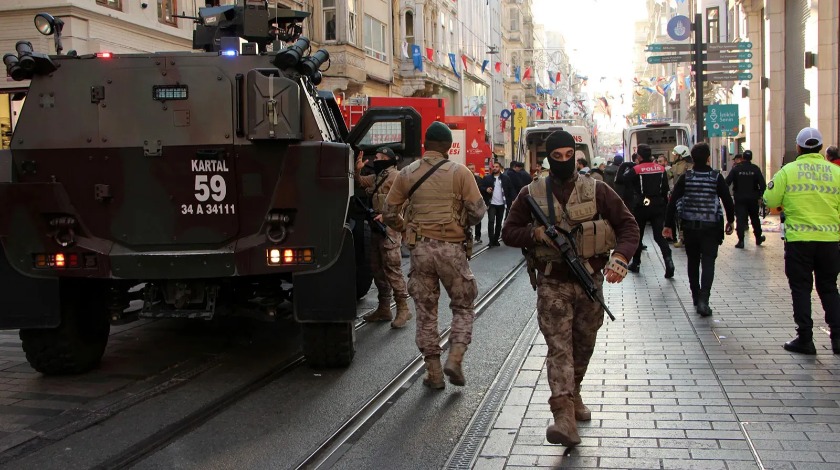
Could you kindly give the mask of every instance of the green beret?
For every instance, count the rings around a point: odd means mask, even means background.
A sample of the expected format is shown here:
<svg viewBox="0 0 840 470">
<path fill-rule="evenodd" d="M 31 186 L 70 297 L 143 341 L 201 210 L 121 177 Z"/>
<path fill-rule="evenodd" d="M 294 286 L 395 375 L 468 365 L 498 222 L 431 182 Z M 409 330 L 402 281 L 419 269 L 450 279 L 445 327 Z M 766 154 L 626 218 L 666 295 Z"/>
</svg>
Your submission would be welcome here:
<svg viewBox="0 0 840 470">
<path fill-rule="evenodd" d="M 429 141 L 440 142 L 452 142 L 453 140 L 452 133 L 448 126 L 441 122 L 435 120 L 428 128 L 425 135 L 425 140 Z"/>
</svg>

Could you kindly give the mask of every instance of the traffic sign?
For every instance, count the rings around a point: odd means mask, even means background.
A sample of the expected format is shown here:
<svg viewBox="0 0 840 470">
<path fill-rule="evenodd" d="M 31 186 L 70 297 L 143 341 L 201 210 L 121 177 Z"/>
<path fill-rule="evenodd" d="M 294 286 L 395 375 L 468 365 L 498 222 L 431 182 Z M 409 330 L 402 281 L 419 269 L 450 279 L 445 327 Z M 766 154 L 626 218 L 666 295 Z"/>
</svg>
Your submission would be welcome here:
<svg viewBox="0 0 840 470">
<path fill-rule="evenodd" d="M 709 74 L 705 74 L 706 79 L 712 81 L 725 81 L 746 80 L 750 80 L 753 78 L 753 74 L 749 73 L 713 73 Z"/>
<path fill-rule="evenodd" d="M 667 25 L 667 33 L 672 40 L 681 41 L 687 39 L 690 35 L 691 27 L 691 23 L 689 18 L 683 15 L 677 15 L 670 19 Z"/>
<path fill-rule="evenodd" d="M 718 63 L 713 62 L 711 63 L 704 63 L 703 68 L 704 70 L 713 71 L 729 71 L 744 70 L 748 70 L 752 69 L 753 64 L 750 62 L 719 63 Z M 691 69 L 694 69 L 693 65 Z"/>
<path fill-rule="evenodd" d="M 728 137 L 738 135 L 739 117 L 738 104 L 725 104 L 723 105 L 710 105 L 705 117 L 707 133 L 708 137 Z"/>
</svg>

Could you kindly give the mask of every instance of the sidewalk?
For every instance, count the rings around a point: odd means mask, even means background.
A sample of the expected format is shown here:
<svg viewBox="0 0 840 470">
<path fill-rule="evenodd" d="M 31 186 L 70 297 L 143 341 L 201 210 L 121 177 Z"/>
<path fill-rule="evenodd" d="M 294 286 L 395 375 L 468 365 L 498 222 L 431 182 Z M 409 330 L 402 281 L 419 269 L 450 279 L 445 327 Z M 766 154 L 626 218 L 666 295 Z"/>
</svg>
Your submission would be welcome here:
<svg viewBox="0 0 840 470">
<path fill-rule="evenodd" d="M 666 281 L 661 257 L 648 229 L 641 274 L 630 274 L 623 284 L 606 288 L 606 299 L 618 320 L 604 323 L 583 387 L 583 399 L 593 411 L 593 421 L 578 426 L 583 443 L 564 457 L 565 448 L 545 442 L 545 427 L 552 421 L 547 402 L 549 394 L 544 365 L 546 347 L 541 334 L 537 336 L 495 421 L 489 439 L 485 439 L 474 469 L 553 467 L 560 468 L 751 469 L 840 469 L 840 357 L 832 354 L 820 304 L 814 293 L 813 314 L 818 356 L 804 356 L 786 352 L 780 346 L 794 334 L 787 283 L 783 270 L 782 244 L 778 233 L 767 233 L 767 243 L 757 248 L 748 232 L 746 250 L 735 250 L 736 237 L 728 237 L 720 248 L 711 305 L 715 315 L 704 319 L 693 311 L 686 275 L 684 249 L 674 249 L 677 277 Z"/>
</svg>

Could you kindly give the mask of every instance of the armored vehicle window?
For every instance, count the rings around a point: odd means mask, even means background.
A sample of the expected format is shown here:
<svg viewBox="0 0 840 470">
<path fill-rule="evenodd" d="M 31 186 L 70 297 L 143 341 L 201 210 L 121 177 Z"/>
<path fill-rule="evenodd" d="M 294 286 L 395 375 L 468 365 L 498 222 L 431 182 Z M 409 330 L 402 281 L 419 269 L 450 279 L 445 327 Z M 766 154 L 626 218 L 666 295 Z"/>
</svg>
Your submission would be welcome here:
<svg viewBox="0 0 840 470">
<path fill-rule="evenodd" d="M 401 143 L 404 141 L 403 134 L 403 127 L 401 122 L 376 122 L 371 127 L 367 134 L 359 141 L 360 145 L 379 145 L 395 143 Z"/>
</svg>

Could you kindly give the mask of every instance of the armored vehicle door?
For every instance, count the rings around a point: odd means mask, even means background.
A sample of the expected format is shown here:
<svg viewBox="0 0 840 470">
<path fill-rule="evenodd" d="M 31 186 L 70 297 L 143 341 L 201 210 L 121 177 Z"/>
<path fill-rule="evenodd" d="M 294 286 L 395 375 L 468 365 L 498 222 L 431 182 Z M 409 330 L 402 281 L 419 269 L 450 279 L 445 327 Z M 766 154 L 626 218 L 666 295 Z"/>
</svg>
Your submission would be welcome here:
<svg viewBox="0 0 840 470">
<path fill-rule="evenodd" d="M 371 152 L 380 147 L 388 147 L 403 158 L 403 162 L 421 156 L 421 115 L 411 107 L 383 107 L 381 108 L 371 108 L 363 115 L 347 137 L 347 141 L 356 150 Z"/>
</svg>

